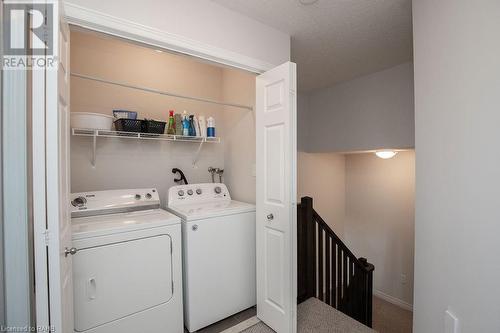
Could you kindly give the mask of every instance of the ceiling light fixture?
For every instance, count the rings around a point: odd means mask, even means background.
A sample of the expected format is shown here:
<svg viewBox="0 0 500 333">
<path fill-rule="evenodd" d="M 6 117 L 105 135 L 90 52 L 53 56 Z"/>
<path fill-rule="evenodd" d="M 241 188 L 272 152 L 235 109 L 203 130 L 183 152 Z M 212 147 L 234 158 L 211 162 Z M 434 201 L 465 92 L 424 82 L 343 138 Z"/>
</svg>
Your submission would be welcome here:
<svg viewBox="0 0 500 333">
<path fill-rule="evenodd" d="M 384 159 L 389 159 L 394 157 L 397 153 L 397 151 L 391 150 L 379 150 L 381 151 L 376 151 L 375 154 L 378 157 Z"/>
<path fill-rule="evenodd" d="M 308 6 L 308 5 L 312 5 L 318 2 L 320 0 L 299 0 L 299 2 L 300 4 Z"/>
</svg>

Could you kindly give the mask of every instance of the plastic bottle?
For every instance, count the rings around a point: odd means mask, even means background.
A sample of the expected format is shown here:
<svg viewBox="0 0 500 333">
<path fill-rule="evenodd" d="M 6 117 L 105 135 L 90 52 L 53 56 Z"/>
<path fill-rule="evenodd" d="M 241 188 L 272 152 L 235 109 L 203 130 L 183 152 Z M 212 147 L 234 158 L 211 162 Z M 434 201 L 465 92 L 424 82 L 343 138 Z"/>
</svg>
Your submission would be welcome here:
<svg viewBox="0 0 500 333">
<path fill-rule="evenodd" d="M 207 137 L 215 137 L 215 120 L 213 117 L 209 117 L 207 121 Z"/>
<path fill-rule="evenodd" d="M 200 131 L 200 136 L 202 137 L 206 137 L 207 135 L 207 129 L 205 117 L 204 115 L 200 115 L 198 116 L 198 120 Z"/>
<path fill-rule="evenodd" d="M 181 114 L 180 113 L 176 113 L 174 116 L 175 122 L 175 134 L 178 135 L 183 135 L 183 119 Z"/>
<path fill-rule="evenodd" d="M 195 116 L 194 115 L 193 122 L 194 120 L 195 133 L 197 137 L 201 137 L 201 134 L 199 125 L 199 121 L 197 117 Z"/>
<path fill-rule="evenodd" d="M 194 122 L 194 115 L 190 115 L 189 118 L 189 136 L 196 136 L 196 132 Z"/>
<path fill-rule="evenodd" d="M 189 136 L 189 122 L 188 118 L 187 113 L 185 110 L 183 113 L 183 117 L 182 124 L 183 130 L 182 135 L 185 136 Z"/>
<path fill-rule="evenodd" d="M 167 134 L 171 135 L 175 135 L 176 134 L 175 125 L 174 110 L 170 110 L 169 113 L 168 125 L 167 130 Z"/>
</svg>

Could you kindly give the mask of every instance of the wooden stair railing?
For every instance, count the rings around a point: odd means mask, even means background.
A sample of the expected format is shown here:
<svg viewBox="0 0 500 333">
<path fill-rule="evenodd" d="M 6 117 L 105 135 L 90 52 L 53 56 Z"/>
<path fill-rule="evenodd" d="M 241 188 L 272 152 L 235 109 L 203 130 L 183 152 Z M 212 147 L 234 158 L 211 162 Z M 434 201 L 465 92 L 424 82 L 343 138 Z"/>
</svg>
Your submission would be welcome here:
<svg viewBox="0 0 500 333">
<path fill-rule="evenodd" d="M 372 328 L 372 299 L 374 266 L 364 258 L 357 258 L 346 246 L 313 208 L 313 200 L 309 197 L 303 197 L 298 207 L 297 221 L 298 275 L 298 299 L 299 303 L 311 297 L 315 297 L 351 317 Z"/>
</svg>

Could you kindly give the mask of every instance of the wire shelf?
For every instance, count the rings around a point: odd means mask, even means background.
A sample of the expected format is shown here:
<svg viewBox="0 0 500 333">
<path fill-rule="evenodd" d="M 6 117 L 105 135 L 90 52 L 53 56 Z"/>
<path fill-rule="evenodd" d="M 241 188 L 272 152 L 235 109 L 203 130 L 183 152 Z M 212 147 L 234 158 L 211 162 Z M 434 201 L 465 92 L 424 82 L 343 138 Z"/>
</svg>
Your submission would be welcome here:
<svg viewBox="0 0 500 333">
<path fill-rule="evenodd" d="M 198 160 L 202 147 L 204 143 L 220 143 L 221 141 L 220 137 L 202 137 L 184 136 L 164 134 L 143 133 L 137 132 L 129 132 L 106 130 L 72 128 L 72 135 L 77 136 L 89 137 L 92 138 L 92 152 L 91 163 L 94 168 L 96 164 L 97 138 L 116 138 L 125 139 L 148 140 L 168 141 L 187 142 L 198 143 L 199 145 L 195 153 L 193 160 L 193 166 L 195 166 Z"/>
<path fill-rule="evenodd" d="M 187 142 L 194 142 L 201 143 L 199 142 L 214 143 L 220 143 L 220 137 L 202 137 L 184 136 L 164 134 L 141 133 L 139 132 L 128 132 L 104 130 L 73 128 L 72 131 L 72 135 L 77 136 L 97 137 L 116 138 L 136 139 L 149 140 L 174 141 Z"/>
</svg>

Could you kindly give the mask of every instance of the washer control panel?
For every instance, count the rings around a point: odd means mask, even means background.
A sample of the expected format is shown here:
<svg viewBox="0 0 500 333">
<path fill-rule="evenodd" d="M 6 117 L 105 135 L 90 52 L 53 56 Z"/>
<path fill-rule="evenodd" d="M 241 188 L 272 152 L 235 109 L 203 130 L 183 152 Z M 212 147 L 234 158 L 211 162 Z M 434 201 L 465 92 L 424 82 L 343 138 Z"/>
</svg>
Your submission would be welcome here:
<svg viewBox="0 0 500 333">
<path fill-rule="evenodd" d="M 147 189 L 114 190 L 102 191 L 85 192 L 77 193 L 72 193 L 70 197 L 70 202 L 71 214 L 75 217 L 77 216 L 92 215 L 91 212 L 99 212 L 103 213 L 115 211 L 130 211 L 139 209 L 158 208 L 160 204 L 158 192 L 155 188 L 151 188 Z M 89 212 L 87 214 L 83 212 Z"/>
<path fill-rule="evenodd" d="M 205 202 L 219 200 L 231 200 L 227 187 L 221 183 L 201 183 L 199 184 L 192 184 L 175 186 L 170 188 L 168 192 L 168 205 Z"/>
</svg>

